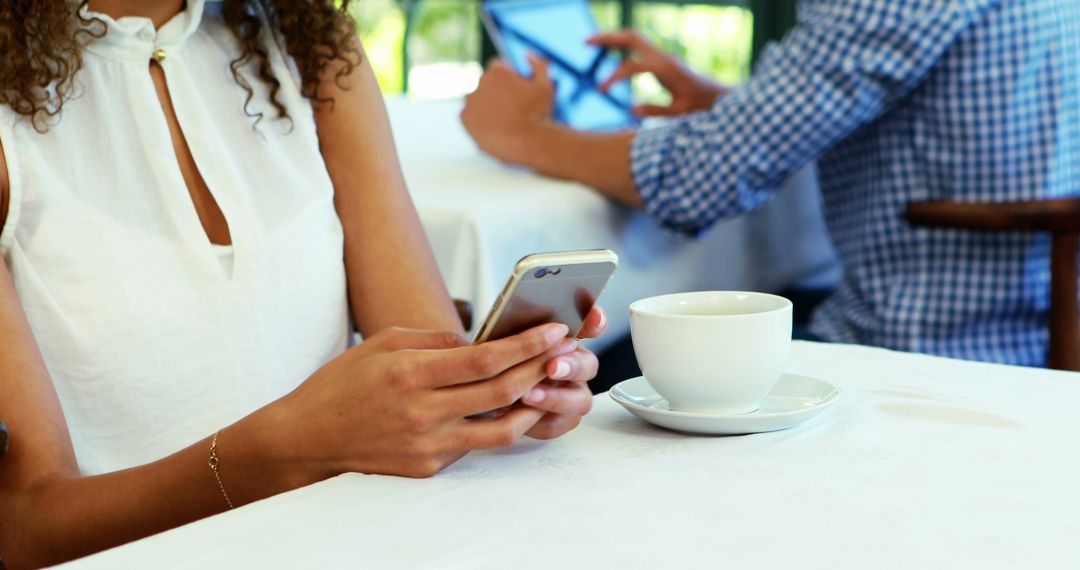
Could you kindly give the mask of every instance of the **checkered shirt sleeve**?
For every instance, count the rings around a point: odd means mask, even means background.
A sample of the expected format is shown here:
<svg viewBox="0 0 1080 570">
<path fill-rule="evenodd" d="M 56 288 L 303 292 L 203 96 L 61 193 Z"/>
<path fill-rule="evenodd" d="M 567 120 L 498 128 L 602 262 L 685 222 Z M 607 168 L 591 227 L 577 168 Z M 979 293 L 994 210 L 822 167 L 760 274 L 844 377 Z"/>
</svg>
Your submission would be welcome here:
<svg viewBox="0 0 1080 570">
<path fill-rule="evenodd" d="M 785 176 L 811 161 L 817 160 L 826 220 L 845 272 L 840 288 L 815 313 L 811 330 L 828 340 L 859 343 L 964 358 L 1033 365 L 1045 363 L 1049 280 L 1049 237 L 910 228 L 903 220 L 907 203 L 923 200 L 998 202 L 1080 195 L 1080 0 L 804 0 L 796 28 L 764 53 L 752 79 L 705 111 L 681 117 L 636 134 L 631 153 L 633 177 L 648 212 L 665 227 L 696 237 L 721 219 L 747 212 L 763 204 Z"/>
<path fill-rule="evenodd" d="M 634 140 L 631 156 L 634 180 L 649 213 L 668 228 L 696 236 L 719 220 L 761 207 L 786 175 L 811 162 L 861 126 L 879 117 L 914 87 L 948 47 L 993 1 L 819 0 L 800 4 L 800 23 L 780 45 L 770 46 L 752 79 L 717 102 L 712 109 L 682 117 L 660 127 L 640 131 Z"/>
</svg>

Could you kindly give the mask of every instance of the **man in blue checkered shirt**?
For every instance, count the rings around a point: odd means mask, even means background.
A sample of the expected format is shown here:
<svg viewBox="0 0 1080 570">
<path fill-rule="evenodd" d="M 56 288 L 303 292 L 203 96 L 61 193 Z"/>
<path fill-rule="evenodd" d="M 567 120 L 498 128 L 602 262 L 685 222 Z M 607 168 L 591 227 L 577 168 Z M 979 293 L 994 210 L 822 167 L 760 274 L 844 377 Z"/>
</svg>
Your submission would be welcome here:
<svg viewBox="0 0 1080 570">
<path fill-rule="evenodd" d="M 463 123 L 484 150 L 505 161 L 527 165 L 544 174 L 582 181 L 621 201 L 641 207 L 667 228 L 697 236 L 721 219 L 745 213 L 765 203 L 786 175 L 817 159 L 828 226 L 845 269 L 841 286 L 815 313 L 811 331 L 825 340 L 868 344 L 955 357 L 1038 366 L 1046 361 L 1050 239 L 1043 236 L 915 229 L 903 222 L 905 204 L 920 200 L 1005 201 L 1080 195 L 1080 0 L 806 0 L 800 3 L 797 27 L 765 52 L 751 80 L 726 94 L 629 31 L 603 35 L 594 42 L 635 51 L 618 76 L 652 71 L 673 94 L 671 108 L 639 107 L 640 114 L 679 114 L 660 128 L 613 134 L 579 133 L 551 122 L 552 93 L 544 62 L 534 58 L 534 77 L 524 80 L 500 62 L 490 67 L 462 114 Z"/>
</svg>

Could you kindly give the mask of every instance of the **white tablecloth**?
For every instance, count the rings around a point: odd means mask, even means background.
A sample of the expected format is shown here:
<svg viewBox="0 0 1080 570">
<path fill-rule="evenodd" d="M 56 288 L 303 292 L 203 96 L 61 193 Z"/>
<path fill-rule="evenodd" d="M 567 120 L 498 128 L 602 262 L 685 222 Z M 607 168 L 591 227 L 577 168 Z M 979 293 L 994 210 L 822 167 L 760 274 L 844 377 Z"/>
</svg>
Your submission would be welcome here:
<svg viewBox="0 0 1080 570">
<path fill-rule="evenodd" d="M 602 395 L 581 427 L 561 440 L 544 443 L 531 441 L 503 451 L 473 454 L 431 480 L 413 480 L 380 476 L 347 475 L 245 507 L 74 563 L 71 568 L 428 568 L 497 569 L 608 568 L 903 569 L 920 568 L 1080 568 L 1080 460 L 1076 438 L 1080 375 L 957 361 L 849 346 L 795 343 L 790 371 L 831 380 L 843 389 L 840 400 L 822 416 L 789 431 L 737 437 L 694 437 L 645 425 Z"/>
<path fill-rule="evenodd" d="M 769 205 L 747 218 L 723 222 L 705 239 L 694 242 L 669 235 L 644 215 L 619 206 L 581 185 L 543 178 L 525 170 L 507 167 L 480 153 L 459 123 L 460 102 L 414 102 L 394 97 L 387 102 L 405 175 L 451 295 L 473 302 L 477 326 L 497 296 L 516 261 L 529 253 L 582 249 L 610 248 L 622 258 L 618 273 L 600 302 L 612 314 L 608 343 L 629 330 L 627 307 L 635 299 L 667 292 L 717 289 L 774 290 L 798 280 L 836 273 L 837 264 L 823 226 L 816 179 L 811 169 L 796 174 Z"/>
</svg>

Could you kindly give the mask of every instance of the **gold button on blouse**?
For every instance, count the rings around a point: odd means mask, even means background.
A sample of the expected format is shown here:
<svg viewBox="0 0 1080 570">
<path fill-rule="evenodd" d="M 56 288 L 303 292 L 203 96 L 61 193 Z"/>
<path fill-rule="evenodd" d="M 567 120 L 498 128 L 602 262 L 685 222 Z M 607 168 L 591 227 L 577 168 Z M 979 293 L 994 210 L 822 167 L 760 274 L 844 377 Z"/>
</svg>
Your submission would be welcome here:
<svg viewBox="0 0 1080 570">
<path fill-rule="evenodd" d="M 153 57 L 156 61 L 161 62 L 165 60 L 167 54 L 166 54 L 165 50 L 160 49 L 153 51 Z"/>
</svg>

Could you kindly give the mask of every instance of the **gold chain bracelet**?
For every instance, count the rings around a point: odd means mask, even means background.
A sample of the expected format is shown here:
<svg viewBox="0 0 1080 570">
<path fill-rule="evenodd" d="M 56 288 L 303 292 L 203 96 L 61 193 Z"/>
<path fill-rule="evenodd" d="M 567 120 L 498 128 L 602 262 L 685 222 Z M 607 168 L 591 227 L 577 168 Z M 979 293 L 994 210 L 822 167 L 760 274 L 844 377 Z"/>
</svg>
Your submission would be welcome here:
<svg viewBox="0 0 1080 570">
<path fill-rule="evenodd" d="M 229 508 L 233 510 L 234 506 L 226 490 L 219 473 L 219 459 L 217 453 L 217 442 L 220 431 L 214 434 L 210 448 L 210 455 L 208 460 L 208 464 L 213 473 L 218 485 L 225 500 Z"/>
</svg>

